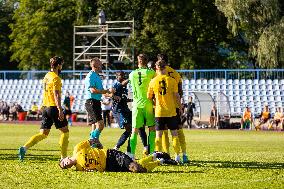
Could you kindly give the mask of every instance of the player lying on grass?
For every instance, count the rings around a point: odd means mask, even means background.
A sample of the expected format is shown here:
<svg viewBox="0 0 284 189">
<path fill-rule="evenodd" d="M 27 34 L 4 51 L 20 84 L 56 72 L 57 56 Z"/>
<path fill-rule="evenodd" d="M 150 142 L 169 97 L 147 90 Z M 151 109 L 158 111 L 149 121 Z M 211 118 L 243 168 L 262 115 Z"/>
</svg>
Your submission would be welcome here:
<svg viewBox="0 0 284 189">
<path fill-rule="evenodd" d="M 76 170 L 83 171 L 97 171 L 101 172 L 105 171 L 114 172 L 129 172 L 140 173 L 149 172 L 159 165 L 163 163 L 174 164 L 175 161 L 171 159 L 166 153 L 155 153 L 145 158 L 141 159 L 137 161 L 132 160 L 129 156 L 124 153 L 114 149 L 102 149 L 102 147 L 98 140 L 94 139 L 90 140 L 87 140 L 80 143 L 75 146 L 74 151 L 72 157 L 68 157 L 61 159 L 59 165 L 62 169 L 66 169 L 75 166 Z M 92 146 L 97 146 L 97 148 L 93 148 Z"/>
</svg>

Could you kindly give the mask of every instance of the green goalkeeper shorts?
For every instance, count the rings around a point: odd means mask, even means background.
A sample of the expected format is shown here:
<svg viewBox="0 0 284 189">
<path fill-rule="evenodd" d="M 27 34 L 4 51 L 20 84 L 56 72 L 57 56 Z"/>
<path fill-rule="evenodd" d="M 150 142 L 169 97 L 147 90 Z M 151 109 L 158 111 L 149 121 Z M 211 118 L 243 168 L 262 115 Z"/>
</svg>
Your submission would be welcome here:
<svg viewBox="0 0 284 189">
<path fill-rule="evenodd" d="M 155 125 L 155 118 L 153 109 L 153 105 L 151 103 L 147 103 L 144 108 L 139 108 L 133 107 L 132 112 L 132 128 L 136 128 L 138 129 L 144 126 L 146 126 L 150 127 Z"/>
</svg>

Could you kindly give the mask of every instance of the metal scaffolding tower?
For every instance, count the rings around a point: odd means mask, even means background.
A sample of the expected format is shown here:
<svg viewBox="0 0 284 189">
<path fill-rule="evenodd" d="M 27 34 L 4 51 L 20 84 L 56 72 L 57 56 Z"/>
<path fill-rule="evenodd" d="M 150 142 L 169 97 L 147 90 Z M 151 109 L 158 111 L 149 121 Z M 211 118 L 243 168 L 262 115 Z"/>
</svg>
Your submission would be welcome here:
<svg viewBox="0 0 284 189">
<path fill-rule="evenodd" d="M 93 57 L 99 57 L 102 62 L 105 66 L 105 69 L 108 70 L 110 59 L 112 60 L 123 61 L 128 59 L 128 62 L 134 62 L 134 48 L 129 46 L 129 42 L 130 38 L 134 33 L 134 20 L 130 21 L 106 21 L 106 25 L 94 25 L 74 26 L 73 45 L 73 70 L 75 71 L 79 65 L 85 64 L 89 62 Z"/>
</svg>

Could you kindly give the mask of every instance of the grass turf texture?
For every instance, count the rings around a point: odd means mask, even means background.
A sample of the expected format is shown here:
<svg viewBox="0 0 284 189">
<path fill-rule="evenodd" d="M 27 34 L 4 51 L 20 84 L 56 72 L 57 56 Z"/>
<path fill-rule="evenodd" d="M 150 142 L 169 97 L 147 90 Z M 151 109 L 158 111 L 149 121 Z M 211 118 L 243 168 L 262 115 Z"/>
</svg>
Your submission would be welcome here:
<svg viewBox="0 0 284 189">
<path fill-rule="evenodd" d="M 185 130 L 188 151 L 191 161 L 189 165 L 173 166 L 161 166 L 157 168 L 151 173 L 142 174 L 124 173 L 114 173 L 106 172 L 102 173 L 94 172 L 78 172 L 73 170 L 61 170 L 58 165 L 59 153 L 59 131 L 53 128 L 48 138 L 38 144 L 30 149 L 27 154 L 24 162 L 18 162 L 17 152 L 18 148 L 26 142 L 30 136 L 38 132 L 40 126 L 24 125 L 8 125 L 0 124 L 0 188 L 243 188 L 284 188 L 284 132 L 264 132 L 248 131 L 226 130 Z M 72 155 L 72 150 L 75 144 L 88 138 L 90 128 L 86 127 L 70 127 L 70 141 L 68 154 Z M 101 135 L 101 140 L 105 147 L 112 148 L 123 130 L 117 129 L 112 129 L 106 128 Z M 137 151 L 138 157 L 142 157 L 142 147 L 140 138 L 138 138 L 138 147 Z M 124 146 L 121 151 L 126 151 Z"/>
</svg>

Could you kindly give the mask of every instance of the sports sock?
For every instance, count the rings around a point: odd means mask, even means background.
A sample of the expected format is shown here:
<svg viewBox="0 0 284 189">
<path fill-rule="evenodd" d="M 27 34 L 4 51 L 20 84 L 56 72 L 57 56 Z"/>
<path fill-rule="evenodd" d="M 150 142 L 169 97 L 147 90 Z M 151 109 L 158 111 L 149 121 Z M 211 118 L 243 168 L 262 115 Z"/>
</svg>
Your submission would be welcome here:
<svg viewBox="0 0 284 189">
<path fill-rule="evenodd" d="M 139 160 L 136 162 L 138 163 L 143 167 L 147 169 L 148 172 L 151 171 L 156 167 L 160 165 L 160 161 L 153 161 L 153 155 L 146 157 Z"/>
<path fill-rule="evenodd" d="M 42 140 L 48 137 L 46 136 L 48 135 L 46 135 L 42 133 L 38 133 L 38 134 L 32 136 L 29 140 L 29 141 L 23 146 L 27 149 L 33 146 Z"/>
<path fill-rule="evenodd" d="M 118 141 L 116 145 L 119 149 L 126 141 L 129 137 L 131 133 L 132 132 L 126 131 L 121 135 L 121 136 Z"/>
<path fill-rule="evenodd" d="M 128 137 L 128 141 L 127 144 L 128 142 L 127 148 L 127 152 L 130 153 L 131 153 L 130 139 L 130 137 Z"/>
<path fill-rule="evenodd" d="M 155 150 L 155 144 L 156 132 L 154 131 L 150 131 L 149 134 L 149 140 L 148 138 L 149 144 L 149 153 L 152 154 Z"/>
<path fill-rule="evenodd" d="M 170 146 L 169 141 L 168 130 L 164 130 L 163 132 L 162 139 L 162 143 L 163 151 L 169 154 L 169 144 Z"/>
<path fill-rule="evenodd" d="M 137 142 L 137 133 L 132 133 L 130 139 L 131 154 L 135 155 Z"/>
<path fill-rule="evenodd" d="M 72 121 L 71 116 L 68 120 L 69 127 L 70 126 L 72 126 Z"/>
<path fill-rule="evenodd" d="M 162 138 L 158 137 L 156 137 L 155 140 L 155 150 L 159 152 L 163 151 L 162 150 Z"/>
<path fill-rule="evenodd" d="M 95 130 L 91 131 L 90 135 L 90 139 L 94 139 L 95 138 L 99 139 L 99 137 L 101 133 L 101 131 L 100 130 L 96 128 Z"/>
<path fill-rule="evenodd" d="M 139 127 L 139 133 L 142 143 L 144 147 L 148 145 L 147 142 L 147 135 L 145 129 L 145 127 L 141 127 L 140 129 Z"/>
<path fill-rule="evenodd" d="M 60 137 L 59 143 L 61 150 L 61 158 L 63 158 L 67 157 L 67 151 L 69 142 L 68 138 L 69 140 L 69 132 L 65 132 L 67 133 L 62 133 Z"/>
<path fill-rule="evenodd" d="M 184 129 L 179 129 L 178 132 L 179 143 L 181 148 L 182 153 L 186 154 L 186 145 L 185 136 L 183 130 Z"/>
<path fill-rule="evenodd" d="M 178 136 L 173 136 L 172 138 L 173 144 L 173 148 L 176 155 L 178 155 L 180 152 L 180 147 L 179 140 Z"/>
</svg>

